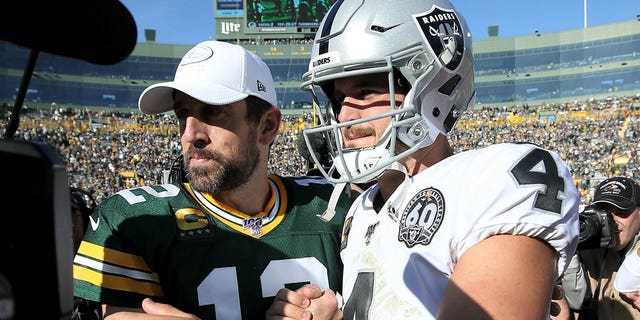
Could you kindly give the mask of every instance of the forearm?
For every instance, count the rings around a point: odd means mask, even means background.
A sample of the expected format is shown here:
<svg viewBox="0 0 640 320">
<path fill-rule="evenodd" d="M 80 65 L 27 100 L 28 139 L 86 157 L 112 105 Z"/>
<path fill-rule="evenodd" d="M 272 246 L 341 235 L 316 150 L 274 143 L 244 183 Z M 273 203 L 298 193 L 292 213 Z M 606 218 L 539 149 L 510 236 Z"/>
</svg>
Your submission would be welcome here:
<svg viewBox="0 0 640 320">
<path fill-rule="evenodd" d="M 562 279 L 562 283 L 566 299 L 569 306 L 572 310 L 580 310 L 584 300 L 587 295 L 588 286 L 587 279 L 578 254 L 576 253 L 572 258 Z"/>
</svg>

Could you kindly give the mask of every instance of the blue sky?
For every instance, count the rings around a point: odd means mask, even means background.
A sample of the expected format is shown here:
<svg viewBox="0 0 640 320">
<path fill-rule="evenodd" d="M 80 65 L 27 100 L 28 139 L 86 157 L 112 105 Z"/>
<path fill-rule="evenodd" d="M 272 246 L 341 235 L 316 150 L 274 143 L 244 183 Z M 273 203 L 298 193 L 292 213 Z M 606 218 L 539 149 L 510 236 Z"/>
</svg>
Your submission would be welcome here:
<svg viewBox="0 0 640 320">
<path fill-rule="evenodd" d="M 584 0 L 451 0 L 466 19 L 476 40 L 486 39 L 488 25 L 499 25 L 499 37 L 509 37 L 533 34 L 536 29 L 542 33 L 584 28 Z M 144 29 L 156 29 L 156 43 L 193 45 L 201 41 L 215 38 L 215 23 L 213 15 L 213 0 L 155 0 L 151 2 L 144 0 L 120 0 L 133 15 L 138 28 L 138 41 L 144 41 Z M 640 12 L 640 0 L 587 0 L 587 26 L 594 26 L 634 19 Z"/>
</svg>

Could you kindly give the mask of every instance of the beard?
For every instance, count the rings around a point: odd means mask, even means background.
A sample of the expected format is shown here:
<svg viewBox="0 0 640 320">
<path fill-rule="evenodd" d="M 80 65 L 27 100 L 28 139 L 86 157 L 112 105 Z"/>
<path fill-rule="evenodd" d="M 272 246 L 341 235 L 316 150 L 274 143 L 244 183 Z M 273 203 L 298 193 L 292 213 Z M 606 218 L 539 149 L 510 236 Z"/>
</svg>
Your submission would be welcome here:
<svg viewBox="0 0 640 320">
<path fill-rule="evenodd" d="M 186 172 L 186 176 L 194 190 L 205 193 L 214 194 L 223 191 L 232 190 L 248 182 L 260 160 L 260 154 L 258 149 L 254 144 L 248 143 L 232 158 L 225 158 L 220 152 L 203 149 L 199 149 L 189 148 L 185 153 L 184 167 Z M 193 167 L 189 165 L 189 160 L 194 154 L 212 160 L 212 165 L 204 167 Z M 249 141 L 256 141 L 254 139 Z"/>
</svg>

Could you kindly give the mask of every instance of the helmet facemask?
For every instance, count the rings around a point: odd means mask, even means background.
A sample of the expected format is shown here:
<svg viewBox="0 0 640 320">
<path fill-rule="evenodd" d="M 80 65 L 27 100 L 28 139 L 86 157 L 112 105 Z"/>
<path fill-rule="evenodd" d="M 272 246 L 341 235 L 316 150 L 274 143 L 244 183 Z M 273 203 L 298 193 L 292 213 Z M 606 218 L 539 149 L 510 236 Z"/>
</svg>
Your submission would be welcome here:
<svg viewBox="0 0 640 320">
<path fill-rule="evenodd" d="M 390 97 L 390 106 L 397 105 L 387 112 L 373 116 L 340 123 L 337 118 L 342 106 L 333 97 L 333 84 L 331 80 L 321 83 L 311 83 L 309 89 L 313 97 L 315 105 L 319 106 L 320 118 L 320 125 L 303 131 L 307 147 L 311 147 L 312 136 L 321 135 L 325 138 L 332 161 L 330 167 L 322 168 L 317 158 L 313 160 L 326 178 L 335 183 L 347 182 L 364 183 L 374 180 L 392 163 L 400 159 L 396 153 L 399 132 L 415 132 L 416 123 L 421 122 L 420 116 L 416 114 L 412 103 L 402 103 L 395 101 L 396 88 L 399 83 L 403 83 L 404 88 L 400 88 L 402 92 L 410 91 L 408 83 L 399 72 L 389 65 L 387 74 Z M 374 146 L 355 148 L 344 148 L 343 128 L 384 118 L 390 118 L 390 122 L 382 135 Z M 407 155 L 413 151 L 407 150 L 400 155 Z"/>
</svg>

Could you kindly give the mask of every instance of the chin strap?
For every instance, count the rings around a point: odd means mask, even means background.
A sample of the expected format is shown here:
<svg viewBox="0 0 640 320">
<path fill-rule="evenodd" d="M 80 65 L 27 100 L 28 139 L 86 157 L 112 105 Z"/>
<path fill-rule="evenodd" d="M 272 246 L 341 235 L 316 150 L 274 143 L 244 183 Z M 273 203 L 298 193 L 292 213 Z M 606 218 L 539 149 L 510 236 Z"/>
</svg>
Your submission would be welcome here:
<svg viewBox="0 0 640 320">
<path fill-rule="evenodd" d="M 316 215 L 324 221 L 330 221 L 335 215 L 335 209 L 337 205 L 338 201 L 346 186 L 350 186 L 351 182 L 344 182 L 340 183 L 336 183 L 332 192 L 328 203 L 327 208 L 324 213 Z M 401 164 L 398 162 L 392 162 L 386 170 L 396 170 L 402 172 L 405 176 L 405 183 L 402 185 L 407 185 L 406 181 L 410 180 L 410 179 L 407 173 L 407 169 Z M 347 190 L 347 194 L 351 199 L 351 187 Z"/>
<path fill-rule="evenodd" d="M 349 183 L 345 182 L 335 184 L 334 188 L 331 194 L 327 208 L 324 213 L 316 215 L 321 219 L 328 222 L 335 216 L 335 209 L 339 199 L 345 188 Z"/>
<path fill-rule="evenodd" d="M 406 175 L 407 175 L 407 170 L 405 166 L 401 164 L 397 161 L 391 163 L 387 169 L 390 170 L 394 170 L 399 171 Z"/>
</svg>

